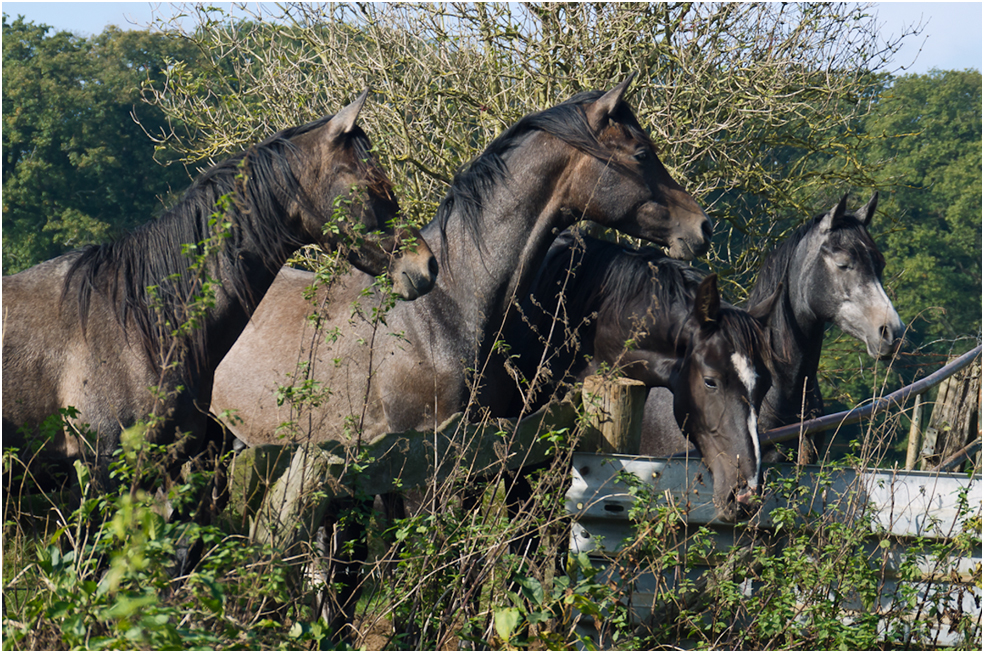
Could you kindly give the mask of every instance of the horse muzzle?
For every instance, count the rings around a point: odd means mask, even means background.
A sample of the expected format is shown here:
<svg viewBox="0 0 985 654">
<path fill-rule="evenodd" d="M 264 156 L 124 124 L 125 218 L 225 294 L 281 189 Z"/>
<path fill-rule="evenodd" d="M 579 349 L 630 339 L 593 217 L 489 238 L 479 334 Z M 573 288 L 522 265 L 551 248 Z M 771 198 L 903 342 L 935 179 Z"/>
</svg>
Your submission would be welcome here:
<svg viewBox="0 0 985 654">
<path fill-rule="evenodd" d="M 865 342 L 868 354 L 874 359 L 885 359 L 890 358 L 896 354 L 905 342 L 904 335 L 905 327 L 895 311 L 891 318 L 868 335 Z"/>
<path fill-rule="evenodd" d="M 416 299 L 430 292 L 435 285 L 439 270 L 439 265 L 429 246 L 417 229 L 400 229 L 395 236 L 394 242 L 405 245 L 403 250 L 391 249 L 395 257 L 391 271 L 394 292 L 402 299 L 408 301 Z"/>
</svg>

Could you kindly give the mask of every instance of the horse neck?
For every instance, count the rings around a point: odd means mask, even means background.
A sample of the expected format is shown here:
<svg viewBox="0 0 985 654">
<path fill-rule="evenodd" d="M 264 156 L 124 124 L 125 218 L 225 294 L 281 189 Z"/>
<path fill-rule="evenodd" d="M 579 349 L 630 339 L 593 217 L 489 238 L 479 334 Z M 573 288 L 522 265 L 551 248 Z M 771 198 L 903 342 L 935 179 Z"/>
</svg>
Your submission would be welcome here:
<svg viewBox="0 0 985 654">
<path fill-rule="evenodd" d="M 220 284 L 215 304 L 207 311 L 206 324 L 208 355 L 211 362 L 210 369 L 214 368 L 230 349 L 251 318 L 257 306 L 275 279 L 277 272 L 286 262 L 288 256 L 280 257 L 257 258 L 238 252 L 239 256 L 250 261 L 243 261 L 237 266 L 231 266 L 220 260 L 213 260 L 213 274 Z M 240 288 L 243 299 L 226 289 Z"/>
<path fill-rule="evenodd" d="M 527 140 L 504 157 L 508 173 L 505 181 L 496 185 L 482 200 L 480 245 L 476 244 L 455 207 L 446 224 L 445 244 L 437 255 L 441 267 L 436 290 L 413 303 L 422 307 L 447 302 L 454 304 L 463 334 L 475 336 L 480 358 L 498 337 L 491 336 L 503 328 L 514 298 L 521 299 L 528 293 L 534 276 L 557 232 L 573 223 L 575 218 L 563 212 L 557 196 L 568 157 L 565 148 L 538 147 L 548 136 L 536 131 Z M 421 231 L 426 241 L 436 243 L 442 239 L 437 221 L 433 221 Z M 541 152 L 551 152 L 551 156 L 524 154 L 528 148 Z"/>
<path fill-rule="evenodd" d="M 221 239 L 216 250 L 205 257 L 202 276 L 215 282 L 215 302 L 205 308 L 201 327 L 189 337 L 189 346 L 196 350 L 193 356 L 199 374 L 209 376 L 234 343 L 247 324 L 254 311 L 290 254 L 300 243 L 289 238 L 285 230 L 265 231 L 265 242 L 261 247 L 251 235 L 251 225 L 234 220 L 233 233 Z M 187 260 L 181 253 L 182 243 L 172 237 L 166 246 L 176 250 L 172 257 L 187 264 Z M 180 304 L 188 301 L 187 297 L 174 299 L 176 309 L 180 309 Z M 238 215 L 238 221 L 255 220 L 256 216 L 245 217 Z M 266 216 L 266 219 L 287 219 L 282 216 Z"/>
<path fill-rule="evenodd" d="M 812 407 L 810 399 L 816 390 L 816 378 L 823 342 L 823 338 L 826 321 L 813 312 L 801 294 L 812 282 L 804 278 L 802 268 L 793 266 L 793 261 L 802 260 L 798 251 L 787 266 L 782 277 L 783 288 L 776 307 L 770 317 L 768 331 L 774 354 L 774 379 L 764 404 L 764 413 L 771 411 L 779 415 L 794 411 L 798 414 L 804 399 L 805 381 L 808 395 L 807 408 Z M 776 288 L 776 284 L 762 284 L 763 274 L 750 295 L 750 305 L 772 294 Z"/>
</svg>

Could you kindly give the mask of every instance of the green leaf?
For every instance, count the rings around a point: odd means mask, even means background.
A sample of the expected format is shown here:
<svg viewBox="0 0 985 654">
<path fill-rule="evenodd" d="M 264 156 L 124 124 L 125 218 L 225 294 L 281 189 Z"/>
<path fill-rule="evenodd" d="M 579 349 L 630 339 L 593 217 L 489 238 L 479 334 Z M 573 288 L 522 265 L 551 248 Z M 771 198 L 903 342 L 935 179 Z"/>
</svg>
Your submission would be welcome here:
<svg viewBox="0 0 985 654">
<path fill-rule="evenodd" d="M 78 481 L 82 490 L 85 491 L 88 487 L 90 482 L 91 476 L 90 470 L 81 461 L 77 460 L 73 464 L 75 469 Z"/>
<path fill-rule="evenodd" d="M 494 611 L 494 624 L 497 633 L 504 642 L 509 642 L 512 635 L 520 620 L 520 611 L 516 608 L 509 608 L 498 609 Z"/>
</svg>

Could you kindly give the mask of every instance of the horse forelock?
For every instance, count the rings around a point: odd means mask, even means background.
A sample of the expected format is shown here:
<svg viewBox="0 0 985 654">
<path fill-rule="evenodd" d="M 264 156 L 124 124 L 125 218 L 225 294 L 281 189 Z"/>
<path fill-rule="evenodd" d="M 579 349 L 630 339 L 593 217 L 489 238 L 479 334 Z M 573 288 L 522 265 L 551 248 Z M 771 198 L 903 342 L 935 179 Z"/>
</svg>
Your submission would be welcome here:
<svg viewBox="0 0 985 654">
<path fill-rule="evenodd" d="M 200 288 L 201 280 L 194 279 L 189 270 L 190 263 L 181 246 L 200 243 L 216 233 L 213 218 L 230 221 L 233 227 L 214 255 L 217 265 L 234 272 L 223 280 L 223 291 L 235 298 L 248 311 L 260 300 L 253 297 L 243 268 L 252 261 L 279 261 L 303 243 L 282 220 L 269 219 L 283 214 L 288 202 L 307 203 L 291 165 L 291 158 L 300 156 L 289 138 L 324 123 L 325 119 L 302 127 L 285 130 L 210 168 L 195 181 L 178 203 L 157 220 L 148 222 L 113 242 L 80 249 L 66 276 L 61 299 L 64 303 L 76 278 L 79 317 L 84 334 L 91 309 L 91 292 L 102 293 L 112 302 L 116 319 L 127 335 L 127 324 L 133 324 L 150 360 L 156 364 L 161 345 L 186 318 L 187 302 Z M 204 327 L 192 331 L 188 344 L 195 364 L 201 363 L 206 353 L 206 337 Z M 221 215 L 220 202 L 223 197 L 231 198 Z M 156 286 L 156 299 L 147 289 Z M 242 257 L 245 252 L 254 253 L 251 257 Z"/>
<path fill-rule="evenodd" d="M 752 362 L 759 358 L 770 371 L 774 370 L 773 354 L 768 344 L 766 332 L 760 323 L 746 311 L 729 306 L 724 305 L 720 308 L 717 320 L 717 329 L 722 337 L 726 339 L 732 352 L 744 355 Z"/>
<path fill-rule="evenodd" d="M 881 279 L 882 273 L 885 267 L 885 259 L 868 230 L 855 216 L 848 214 L 842 218 L 833 231 L 832 236 L 838 239 L 841 245 L 847 249 L 858 247 L 865 251 L 872 260 L 875 274 Z"/>
</svg>

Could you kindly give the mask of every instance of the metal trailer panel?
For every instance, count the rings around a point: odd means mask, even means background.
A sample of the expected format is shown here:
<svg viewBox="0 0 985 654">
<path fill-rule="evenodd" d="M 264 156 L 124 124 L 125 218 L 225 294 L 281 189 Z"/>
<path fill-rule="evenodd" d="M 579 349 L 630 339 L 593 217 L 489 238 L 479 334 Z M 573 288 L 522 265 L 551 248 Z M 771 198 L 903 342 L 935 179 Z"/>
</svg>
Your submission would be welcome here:
<svg viewBox="0 0 985 654">
<path fill-rule="evenodd" d="M 870 528 L 874 536 L 866 549 L 880 558 L 885 577 L 878 606 L 884 610 L 891 608 L 900 586 L 915 586 L 919 598 L 933 603 L 938 609 L 951 608 L 981 615 L 981 546 L 969 556 L 951 556 L 943 561 L 937 560 L 932 550 L 961 529 L 961 520 L 982 513 L 982 475 L 873 469 L 837 468 L 830 466 L 803 466 L 799 485 L 806 489 L 797 506 L 801 515 L 807 513 L 845 520 L 858 520 L 866 506 L 872 507 Z M 726 553 L 749 528 L 772 528 L 771 511 L 783 505 L 777 497 L 766 499 L 761 512 L 745 523 L 736 525 L 719 520 L 712 500 L 713 480 L 710 471 L 697 459 L 663 459 L 625 455 L 577 453 L 573 458 L 572 483 L 566 495 L 566 509 L 573 518 L 569 551 L 590 554 L 596 567 L 606 565 L 605 553 L 617 553 L 634 533 L 628 516 L 636 503 L 622 479 L 628 472 L 646 484 L 658 499 L 657 506 L 677 506 L 687 521 L 682 540 L 702 526 L 710 529 L 716 552 Z M 652 611 L 658 585 L 674 587 L 684 578 L 696 581 L 709 567 L 700 565 L 686 569 L 666 569 L 659 581 L 653 572 L 635 575 L 630 586 L 633 621 L 643 621 Z M 921 549 L 916 562 L 926 580 L 917 582 L 900 582 L 898 572 L 907 550 Z M 766 470 L 767 479 L 796 478 L 797 467 L 779 464 Z M 938 645 L 957 645 L 957 637 L 944 628 L 930 637 Z M 621 585 L 617 571 L 609 568 L 600 575 Z M 856 599 L 847 598 L 843 605 L 849 610 L 862 608 Z M 582 622 L 578 631 L 596 636 L 589 622 Z M 888 537 L 890 549 L 878 548 L 879 541 Z M 745 593 L 756 592 L 753 584 L 746 584 Z"/>
</svg>

